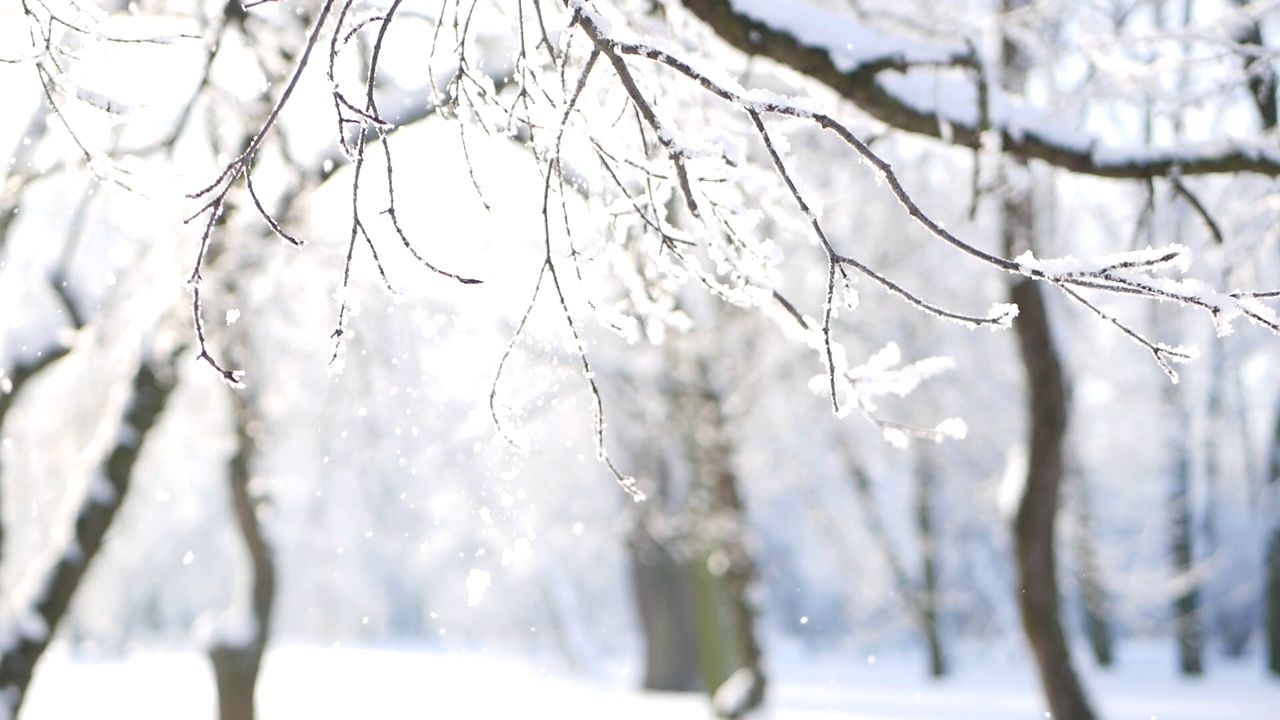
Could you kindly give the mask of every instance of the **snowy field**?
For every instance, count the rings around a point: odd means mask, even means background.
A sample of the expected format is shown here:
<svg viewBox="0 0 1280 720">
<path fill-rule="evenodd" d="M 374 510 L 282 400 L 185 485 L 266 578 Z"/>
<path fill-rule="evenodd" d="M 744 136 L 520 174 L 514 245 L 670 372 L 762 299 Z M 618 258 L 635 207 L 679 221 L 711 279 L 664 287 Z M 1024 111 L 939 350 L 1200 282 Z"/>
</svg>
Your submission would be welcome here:
<svg viewBox="0 0 1280 720">
<path fill-rule="evenodd" d="M 269 653 L 259 690 L 260 716 L 266 720 L 549 717 L 586 720 L 701 719 L 711 715 L 702 696 L 634 692 L 634 680 L 625 669 L 601 670 L 592 680 L 560 676 L 528 659 L 381 649 L 339 649 L 287 645 Z M 921 677 L 921 663 L 916 658 L 834 657 L 786 660 L 787 652 L 775 653 L 772 700 L 767 717 L 789 720 L 1030 720 L 1046 717 L 1029 668 L 1008 658 L 969 659 L 956 677 L 937 684 Z M 93 717 L 167 720 L 214 717 L 214 692 L 210 671 L 202 657 L 194 653 L 139 652 L 119 661 L 88 661 L 57 652 L 40 665 L 22 720 L 55 720 Z M 1122 668 L 1107 674 L 1086 671 L 1087 682 L 1106 720 L 1275 720 L 1280 717 L 1280 682 L 1266 679 L 1257 664 L 1233 665 L 1217 662 L 1207 678 L 1193 682 L 1177 681 L 1171 669 L 1172 653 L 1161 649 L 1135 649 L 1125 654 Z"/>
</svg>

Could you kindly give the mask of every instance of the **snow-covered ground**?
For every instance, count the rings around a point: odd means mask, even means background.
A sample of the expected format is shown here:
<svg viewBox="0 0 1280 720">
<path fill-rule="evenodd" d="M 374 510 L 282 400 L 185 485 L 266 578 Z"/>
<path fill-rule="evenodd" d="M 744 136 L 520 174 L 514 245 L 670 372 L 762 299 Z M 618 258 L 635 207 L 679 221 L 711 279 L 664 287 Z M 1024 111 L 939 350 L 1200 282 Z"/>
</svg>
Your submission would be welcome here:
<svg viewBox="0 0 1280 720">
<path fill-rule="evenodd" d="M 635 692 L 635 679 L 624 669 L 601 669 L 592 681 L 562 676 L 530 659 L 395 649 L 360 649 L 284 646 L 269 652 L 258 695 L 263 720 L 349 718 L 501 718 L 522 717 L 593 720 L 706 719 L 709 705 L 701 696 Z M 969 658 L 954 678 L 938 683 L 923 678 L 920 659 L 840 656 L 807 657 L 783 651 L 775 654 L 771 717 L 782 720 L 1032 720 L 1046 717 L 1029 668 L 1008 657 Z M 138 652 L 118 661 L 90 661 L 57 651 L 41 664 L 23 715 L 24 720 L 127 717 L 133 720 L 213 719 L 214 692 L 210 670 L 198 653 Z M 1111 720 L 1274 720 L 1280 717 L 1280 682 L 1266 678 L 1256 662 L 1239 665 L 1215 663 L 1208 677 L 1192 682 L 1176 680 L 1169 652 L 1162 648 L 1136 648 L 1124 654 L 1121 668 L 1108 673 L 1087 672 L 1087 682 L 1104 718 Z"/>
</svg>

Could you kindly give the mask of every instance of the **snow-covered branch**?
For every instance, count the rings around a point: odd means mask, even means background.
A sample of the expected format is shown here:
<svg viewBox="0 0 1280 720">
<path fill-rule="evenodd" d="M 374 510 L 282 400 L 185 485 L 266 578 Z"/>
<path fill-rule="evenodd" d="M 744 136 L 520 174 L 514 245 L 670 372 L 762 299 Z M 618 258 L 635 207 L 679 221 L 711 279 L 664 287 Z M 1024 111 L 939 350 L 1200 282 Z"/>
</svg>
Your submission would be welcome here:
<svg viewBox="0 0 1280 720">
<path fill-rule="evenodd" d="M 1115 147 L 1087 134 L 1062 127 L 1051 112 L 1030 107 L 989 87 L 976 88 L 989 73 L 975 54 L 963 47 L 955 48 L 892 36 L 888 31 L 867 28 L 856 21 L 806 5 L 802 0 L 682 0 L 682 4 L 725 42 L 748 55 L 766 57 L 826 85 L 865 112 L 897 130 L 937 138 L 962 147 L 980 149 L 991 143 L 983 134 L 997 132 L 1003 151 L 1018 158 L 1037 160 L 1077 173 L 1108 178 L 1142 179 L 1180 174 L 1184 176 L 1226 173 L 1255 173 L 1271 177 L 1280 176 L 1280 148 L 1264 138 L 1191 144 L 1174 148 Z M 968 80 L 956 80 L 956 92 L 919 92 L 903 75 L 911 69 L 941 66 L 967 71 Z M 993 112 L 977 106 L 983 91 L 989 95 Z M 956 97 L 969 97 L 966 103 L 952 104 Z"/>
</svg>

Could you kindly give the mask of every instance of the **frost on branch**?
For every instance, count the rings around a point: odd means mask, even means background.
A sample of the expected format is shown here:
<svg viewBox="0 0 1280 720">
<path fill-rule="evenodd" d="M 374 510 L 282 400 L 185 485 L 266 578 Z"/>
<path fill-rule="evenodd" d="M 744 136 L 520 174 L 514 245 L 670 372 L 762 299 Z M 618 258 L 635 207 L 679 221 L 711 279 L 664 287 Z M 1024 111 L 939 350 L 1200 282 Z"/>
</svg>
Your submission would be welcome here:
<svg viewBox="0 0 1280 720">
<path fill-rule="evenodd" d="M 911 438 L 927 439 L 939 442 L 946 439 L 963 439 L 967 434 L 967 426 L 961 418 L 947 418 L 933 428 L 919 427 L 885 419 L 877 414 L 876 399 L 887 396 L 906 397 L 922 383 L 954 368 L 955 362 L 949 357 L 930 357 L 903 366 L 901 350 L 896 343 L 889 343 L 860 366 L 845 368 L 843 348 L 837 347 L 833 355 L 841 364 L 834 387 L 839 394 L 837 416 L 844 417 L 856 410 L 870 423 L 881 431 L 885 440 L 895 447 L 906 448 Z M 830 386 L 827 374 L 813 377 L 808 386 L 815 392 L 824 393 Z"/>
<path fill-rule="evenodd" d="M 302 249 L 305 232 L 294 228 L 298 200 L 325 184 L 341 187 L 340 256 L 331 271 L 338 303 L 329 370 L 341 373 L 349 326 L 358 320 L 351 275 L 364 270 L 394 293 L 410 282 L 403 265 L 462 295 L 524 254 L 497 252 L 476 268 L 453 267 L 451 249 L 469 242 L 466 218 L 396 181 L 401 168 L 434 160 L 403 149 L 401 127 L 435 117 L 452 123 L 468 165 L 455 184 L 485 196 L 482 166 L 473 151 L 485 143 L 518 144 L 539 179 L 520 190 L 537 200 L 542 217 L 503 241 L 538 253 L 523 275 L 538 280 L 530 306 L 551 307 L 569 331 L 598 415 L 606 404 L 586 357 L 593 322 L 635 343 L 691 328 L 682 308 L 698 291 L 803 328 L 804 341 L 816 345 L 835 413 L 861 409 L 884 387 L 913 387 L 919 380 L 897 366 L 858 377 L 841 356 L 840 339 L 886 296 L 906 308 L 969 327 L 1008 328 L 1017 309 L 967 292 L 950 301 L 911 267 L 885 267 L 884 239 L 840 216 L 849 203 L 891 205 L 913 232 L 896 232 L 894 242 L 941 248 L 962 282 L 992 269 L 1049 283 L 1147 349 L 1167 373 L 1191 351 L 1147 338 L 1094 304 L 1098 292 L 1174 301 L 1206 310 L 1224 335 L 1240 317 L 1280 331 L 1270 293 L 1224 292 L 1188 278 L 1185 248 L 1154 248 L 1089 260 L 1006 257 L 985 249 L 986 240 L 947 229 L 923 192 L 912 189 L 872 143 L 872 135 L 908 133 L 1105 177 L 1146 180 L 1224 172 L 1278 173 L 1276 153 L 1254 142 L 1196 146 L 1183 153 L 1102 147 L 1054 127 L 1051 116 L 985 85 L 982 53 L 963 37 L 923 39 L 800 3 L 712 0 L 657 4 L 641 0 L 445 1 L 425 10 L 324 1 L 294 14 L 247 10 L 265 32 L 245 35 L 245 9 L 233 3 L 208 31 L 212 54 L 241 52 L 254 81 L 235 85 L 235 115 L 205 108 L 206 85 L 196 86 L 172 137 L 209 127 L 208 176 L 190 195 L 194 263 L 188 278 L 198 357 L 236 386 L 242 379 L 210 353 L 205 333 L 202 272 L 248 227 Z M 328 123 L 329 143 L 320 151 L 286 137 L 313 134 L 316 117 Z M 229 59 L 208 56 L 202 69 L 211 88 L 221 89 Z M 852 202 L 836 166 L 871 180 Z M 801 77 L 770 65 L 746 64 L 735 48 L 799 69 Z M 430 206 L 426 230 L 409 220 L 418 205 Z M 883 124 L 873 126 L 839 99 L 850 101 Z M 112 105 L 111 92 L 97 92 L 85 102 Z M 607 465 L 602 420 L 596 420 L 597 441 Z M 821 163 L 804 154 L 821 147 Z"/>
<path fill-rule="evenodd" d="M 1171 301 L 1186 306 L 1199 308 L 1209 313 L 1220 337 L 1234 332 L 1233 321 L 1241 316 L 1275 333 L 1280 332 L 1280 317 L 1260 299 L 1276 297 L 1276 293 L 1223 292 L 1204 282 L 1193 278 L 1166 277 L 1159 272 L 1185 273 L 1191 268 L 1190 252 L 1184 245 L 1173 245 L 1111 254 L 1087 260 L 1070 257 L 1046 259 L 1036 258 L 1029 250 L 1014 260 L 1020 273 L 1058 287 L 1069 297 L 1112 325 L 1150 352 L 1158 364 L 1174 383 L 1178 383 L 1178 375 L 1171 365 L 1192 361 L 1199 354 L 1195 347 L 1173 346 L 1150 340 L 1125 323 L 1086 299 L 1080 291 L 1097 290 L 1161 301 Z"/>
<path fill-rule="evenodd" d="M 403 219 L 395 172 L 400 156 L 394 153 L 398 125 L 435 114 L 456 123 L 464 155 L 479 142 L 511 139 L 521 144 L 542 181 L 528 190 L 541 204 L 541 223 L 509 241 L 539 247 L 536 289 L 528 305 L 553 308 L 568 329 L 591 397 L 598 455 L 625 489 L 627 475 L 613 467 L 605 448 L 604 397 L 587 357 L 589 320 L 631 341 L 655 341 L 692 327 L 681 307 L 696 290 L 802 328 L 803 341 L 819 350 L 833 411 L 842 416 L 855 409 L 881 427 L 892 427 L 873 417 L 875 397 L 905 393 L 946 366 L 942 360 L 848 366 L 839 337 L 867 314 L 872 293 L 882 293 L 928 316 L 971 327 L 1010 328 L 1018 310 L 1013 304 L 952 308 L 911 270 L 884 270 L 876 247 L 832 216 L 830 178 L 807 166 L 802 152 L 819 136 L 829 139 L 829 164 L 864 171 L 878 189 L 857 201 L 896 203 L 920 236 L 904 241 L 940 244 L 962 268 L 956 278 L 992 269 L 1048 283 L 1147 349 L 1167 373 L 1194 353 L 1147 338 L 1094 303 L 1096 292 L 1174 301 L 1207 310 L 1223 334 L 1240 315 L 1274 330 L 1280 329 L 1266 293 L 1224 293 L 1180 275 L 1188 271 L 1185 247 L 1153 248 L 1088 260 L 1003 257 L 947 229 L 868 142 L 848 112 L 810 84 L 767 68 L 738 76 L 717 59 L 739 38 L 717 22 L 756 22 L 758 51 L 788 64 L 772 43 L 777 33 L 823 53 L 837 77 L 866 72 L 904 113 L 900 129 L 975 147 L 985 121 L 996 150 L 1035 159 L 1056 142 L 1063 164 L 1090 162 L 1101 175 L 1126 176 L 1140 160 L 1145 178 L 1167 166 L 1152 158 L 1102 161 L 1084 144 L 1059 133 L 991 87 L 977 93 L 979 53 L 966 43 L 917 40 L 799 4 L 758 2 L 687 2 L 682 5 L 721 35 L 719 41 L 686 18 L 670 18 L 642 2 L 575 0 L 536 3 L 446 2 L 430 16 L 409 18 L 393 3 L 383 12 L 325 1 L 307 22 L 280 82 L 263 98 L 242 148 L 195 197 L 202 233 L 191 280 L 200 358 L 233 380 L 205 349 L 198 282 L 205 257 L 221 243 L 221 221 L 236 201 L 292 245 L 303 245 L 284 226 L 287 190 L 266 185 L 268 156 L 289 153 L 278 136 L 308 64 L 322 68 L 337 151 L 317 166 L 330 168 L 302 183 L 333 182 L 331 168 L 346 163 L 350 198 L 330 372 L 342 372 L 345 336 L 358 308 L 349 283 L 363 256 L 389 291 L 402 282 L 392 257 L 405 257 L 440 279 L 465 286 L 480 280 L 436 263 L 434 238 L 417 236 Z M 429 79 L 421 96 L 405 90 L 386 42 L 391 31 L 420 22 Z M 928 108 L 917 101 L 918 68 L 940 69 Z M 1214 172 L 1221 159 L 1205 158 L 1177 166 L 1184 173 Z M 960 427 L 945 425 L 906 436 L 955 437 Z M 458 182 L 484 194 L 475 163 Z M 495 424 L 503 432 L 498 399 L 490 395 Z M 890 116 L 869 104 L 867 110 L 896 128 Z M 851 84 L 828 84 L 840 93 L 856 93 Z M 929 115 L 923 131 L 910 113 Z M 895 86 L 884 69 L 903 76 Z M 522 319 L 512 341 L 527 331 Z"/>
</svg>

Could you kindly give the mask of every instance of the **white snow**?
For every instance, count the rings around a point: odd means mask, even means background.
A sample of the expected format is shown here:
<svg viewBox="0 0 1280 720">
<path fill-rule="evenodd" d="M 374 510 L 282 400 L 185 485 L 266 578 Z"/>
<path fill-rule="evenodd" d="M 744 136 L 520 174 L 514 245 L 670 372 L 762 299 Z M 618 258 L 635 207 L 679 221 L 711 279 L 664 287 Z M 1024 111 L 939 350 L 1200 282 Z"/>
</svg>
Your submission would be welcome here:
<svg viewBox="0 0 1280 720">
<path fill-rule="evenodd" d="M 1006 454 L 1006 460 L 1001 482 L 998 488 L 996 507 L 1001 518 L 1010 521 L 1015 517 L 1025 490 L 1026 474 L 1029 460 L 1026 446 L 1019 444 L 1010 447 Z"/>
<path fill-rule="evenodd" d="M 469 573 L 465 583 L 465 587 L 467 592 L 467 602 L 469 606 L 474 607 L 478 605 L 483 601 L 486 590 L 491 586 L 491 573 L 478 569 L 472 569 Z"/>
<path fill-rule="evenodd" d="M 713 693 L 712 704 L 718 714 L 735 716 L 739 715 L 747 709 L 749 704 L 751 691 L 758 683 L 758 676 L 755 671 L 748 667 L 740 667 Z"/>
<path fill-rule="evenodd" d="M 963 47 L 951 47 L 914 41 L 870 28 L 853 20 L 795 0 L 732 0 L 731 4 L 736 12 L 749 16 L 771 28 L 791 34 L 803 45 L 827 49 L 838 70 L 846 71 L 874 62 L 898 59 L 914 64 L 945 63 L 966 51 Z"/>
<path fill-rule="evenodd" d="M 542 717 L 562 719 L 662 720 L 705 720 L 709 715 L 708 701 L 699 694 L 643 693 L 633 689 L 639 682 L 632 667 L 606 665 L 595 685 L 561 675 L 557 663 L 485 653 L 283 646 L 268 651 L 259 685 L 258 704 L 261 720 L 352 718 L 471 718 Z M 957 676 L 938 682 L 924 678 L 921 658 L 877 650 L 871 663 L 866 652 L 832 653 L 818 659 L 783 647 L 770 680 L 768 710 L 775 720 L 1020 720 L 1045 716 L 1033 670 L 1020 653 L 972 647 Z M 24 720 L 125 716 L 138 720 L 212 717 L 215 694 L 209 662 L 196 652 L 139 652 L 114 661 L 78 659 L 57 648 L 39 667 L 24 709 Z M 1280 701 L 1280 684 L 1263 678 L 1260 666 L 1217 663 L 1209 675 L 1193 682 L 1176 680 L 1171 646 L 1124 643 L 1116 670 L 1104 673 L 1085 666 L 1086 681 L 1103 717 L 1142 720 L 1272 720 Z"/>
</svg>

